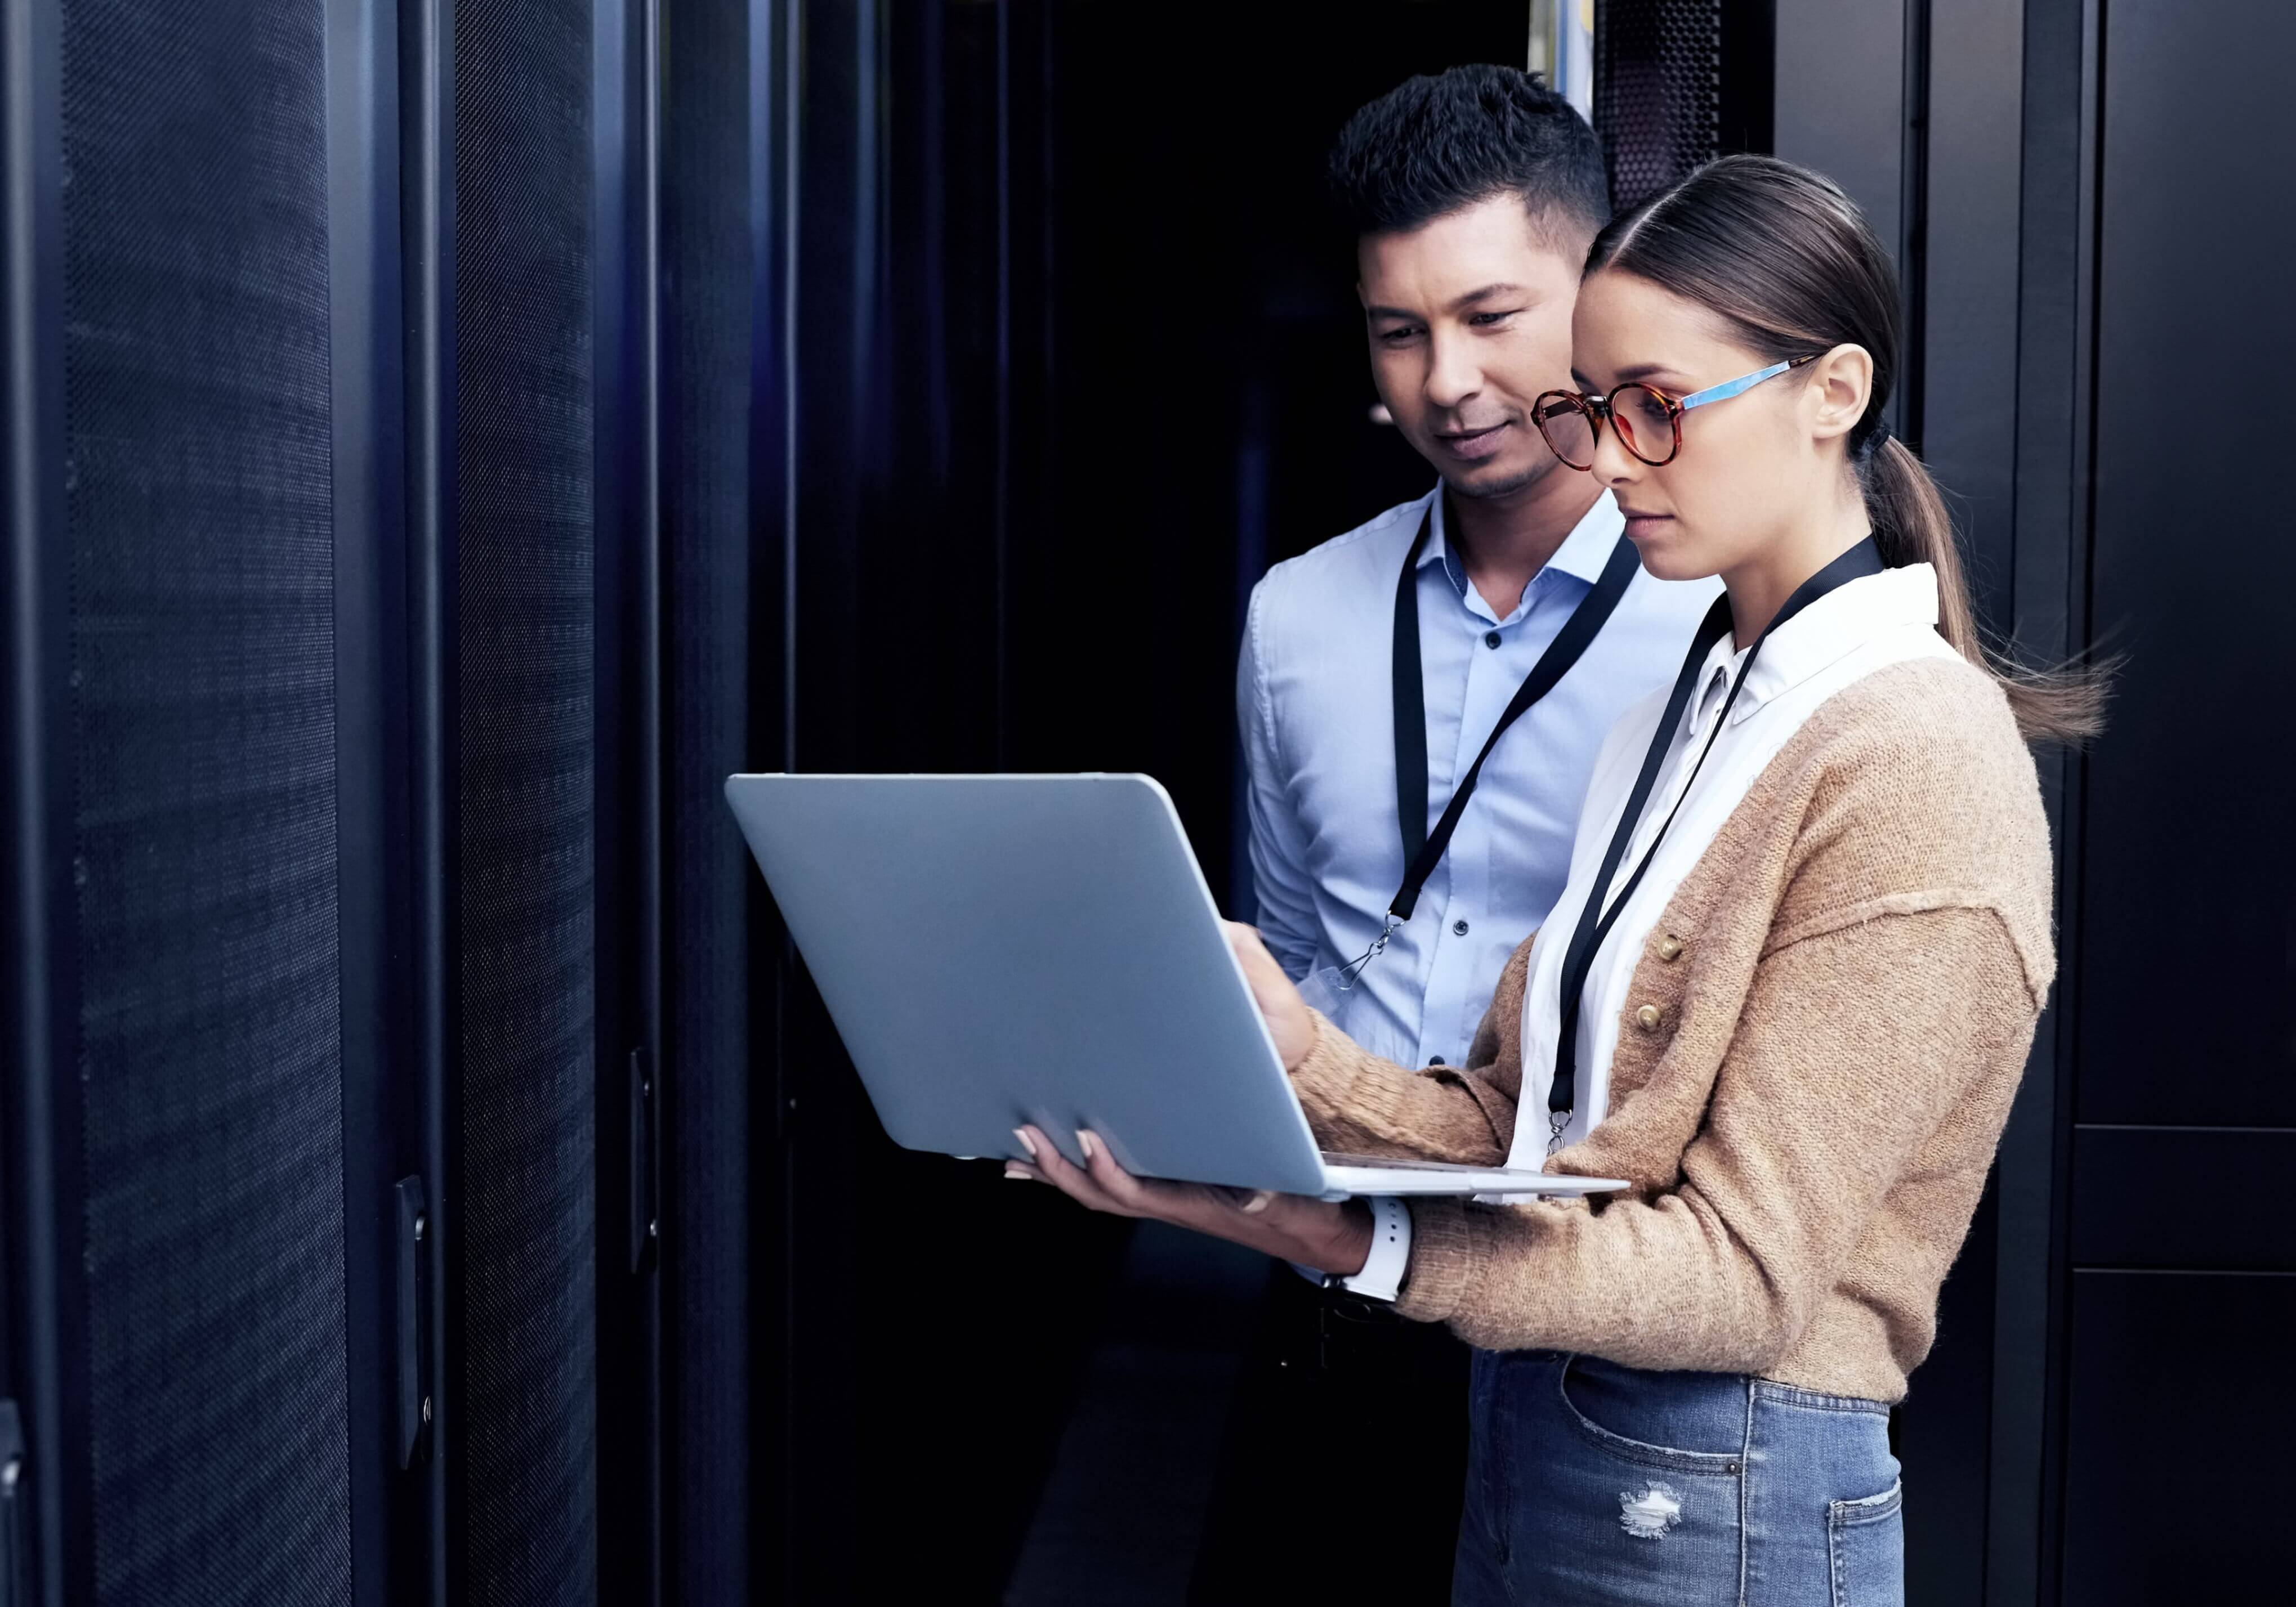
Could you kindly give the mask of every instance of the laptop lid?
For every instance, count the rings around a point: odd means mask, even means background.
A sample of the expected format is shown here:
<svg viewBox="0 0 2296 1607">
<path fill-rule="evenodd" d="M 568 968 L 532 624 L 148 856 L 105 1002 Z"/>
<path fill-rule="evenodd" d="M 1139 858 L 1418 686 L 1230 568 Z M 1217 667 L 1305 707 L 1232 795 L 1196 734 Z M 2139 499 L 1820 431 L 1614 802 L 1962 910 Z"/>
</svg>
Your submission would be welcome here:
<svg viewBox="0 0 2296 1607">
<path fill-rule="evenodd" d="M 1148 775 L 763 775 L 731 776 L 726 795 L 888 1134 L 904 1147 L 959 1155 L 1019 1156 L 1013 1127 L 1032 1120 L 1075 1160 L 1080 1126 L 1105 1137 L 1116 1160 L 1136 1175 L 1318 1193 L 1327 1185 L 1312 1136 L 1235 959 L 1168 793 Z"/>
</svg>

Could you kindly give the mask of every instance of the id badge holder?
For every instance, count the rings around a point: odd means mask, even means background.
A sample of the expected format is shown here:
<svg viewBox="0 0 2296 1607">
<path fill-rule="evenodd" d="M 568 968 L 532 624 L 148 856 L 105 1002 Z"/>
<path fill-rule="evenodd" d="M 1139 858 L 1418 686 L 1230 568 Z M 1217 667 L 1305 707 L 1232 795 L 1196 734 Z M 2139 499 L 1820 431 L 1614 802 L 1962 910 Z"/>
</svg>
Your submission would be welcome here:
<svg viewBox="0 0 2296 1607">
<path fill-rule="evenodd" d="M 1382 931 L 1362 955 L 1344 965 L 1322 968 L 1308 973 L 1298 985 L 1302 998 L 1347 1036 L 1361 1039 L 1349 1021 L 1354 1001 L 1359 996 L 1362 975 L 1383 953 L 1400 923 L 1391 913 L 1386 916 Z"/>
</svg>

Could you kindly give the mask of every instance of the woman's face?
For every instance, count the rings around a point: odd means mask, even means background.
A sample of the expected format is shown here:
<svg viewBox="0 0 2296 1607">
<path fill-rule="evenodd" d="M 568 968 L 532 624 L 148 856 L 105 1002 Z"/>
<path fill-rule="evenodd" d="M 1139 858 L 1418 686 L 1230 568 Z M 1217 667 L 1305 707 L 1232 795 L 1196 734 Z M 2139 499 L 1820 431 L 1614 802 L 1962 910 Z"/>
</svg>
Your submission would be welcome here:
<svg viewBox="0 0 2296 1607">
<path fill-rule="evenodd" d="M 1841 346 L 1816 361 L 1776 375 L 1734 398 L 1707 404 L 1681 415 L 1681 447 L 1669 463 L 1653 468 L 1628 451 L 1607 423 L 1598 437 L 1592 472 L 1613 491 L 1644 568 L 1659 578 L 1685 579 L 1733 572 L 1806 521 L 1812 507 L 1830 507 L 1846 483 L 1844 437 L 1863 412 L 1871 365 L 1862 348 Z M 1651 282 L 1622 271 L 1603 270 L 1582 284 L 1573 316 L 1573 373 L 1582 391 L 1606 396 L 1621 382 L 1641 381 L 1677 398 L 1762 369 L 1775 360 L 1732 339 L 1721 320 Z"/>
</svg>

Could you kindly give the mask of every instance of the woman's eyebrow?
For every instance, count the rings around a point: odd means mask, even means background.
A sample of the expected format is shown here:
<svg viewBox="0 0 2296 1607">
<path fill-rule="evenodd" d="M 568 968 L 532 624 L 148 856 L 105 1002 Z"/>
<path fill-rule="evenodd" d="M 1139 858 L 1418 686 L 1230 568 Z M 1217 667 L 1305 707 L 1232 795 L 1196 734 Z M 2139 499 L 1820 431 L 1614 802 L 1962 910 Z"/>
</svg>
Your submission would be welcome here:
<svg viewBox="0 0 2296 1607">
<path fill-rule="evenodd" d="M 1645 363 L 1628 365 L 1617 371 L 1614 381 L 1618 384 L 1648 381 L 1654 378 L 1684 382 L 1684 377 L 1666 365 L 1658 363 Z M 1572 379 L 1591 393 L 1595 388 L 1586 374 L 1574 367 L 1570 371 Z"/>
</svg>

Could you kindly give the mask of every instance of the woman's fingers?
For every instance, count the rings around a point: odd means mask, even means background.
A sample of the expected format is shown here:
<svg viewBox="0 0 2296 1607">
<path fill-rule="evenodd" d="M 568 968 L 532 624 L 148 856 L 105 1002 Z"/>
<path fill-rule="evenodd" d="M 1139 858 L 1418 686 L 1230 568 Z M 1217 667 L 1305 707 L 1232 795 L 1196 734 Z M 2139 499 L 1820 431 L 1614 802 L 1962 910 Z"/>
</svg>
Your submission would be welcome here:
<svg viewBox="0 0 2296 1607">
<path fill-rule="evenodd" d="M 1116 1162 L 1104 1143 L 1090 1131 L 1079 1131 L 1078 1143 L 1086 1156 L 1086 1172 L 1093 1184 L 1128 1209 L 1142 1213 L 1152 1209 L 1151 1186 L 1132 1177 Z"/>
<path fill-rule="evenodd" d="M 1225 922 L 1226 933 L 1286 1070 L 1295 1069 L 1305 1058 L 1313 1042 L 1314 1029 L 1308 1005 L 1255 929 L 1237 922 Z"/>
<path fill-rule="evenodd" d="M 1078 1133 L 1078 1146 L 1086 1157 L 1083 1167 L 1071 1163 L 1039 1128 L 1026 1127 L 1018 1130 L 1024 1145 L 1036 1158 L 1033 1163 L 1007 1162 L 1007 1176 L 1030 1177 L 1051 1185 L 1089 1209 L 1132 1218 L 1151 1218 L 1286 1253 L 1281 1245 L 1260 1241 L 1283 1235 L 1269 1219 L 1269 1207 L 1280 1198 L 1275 1192 L 1136 1178 L 1117 1163 L 1105 1143 L 1089 1130 Z"/>
<path fill-rule="evenodd" d="M 1224 922 L 1224 926 L 1230 944 L 1236 955 L 1256 998 L 1263 998 L 1263 990 L 1277 983 L 1289 987 L 1289 980 L 1267 947 L 1261 934 L 1254 928 L 1236 922 Z"/>
<path fill-rule="evenodd" d="M 1197 1185 L 1134 1177 L 1115 1160 L 1106 1144 L 1090 1130 L 1079 1130 L 1077 1143 L 1086 1157 L 1083 1171 L 1087 1183 L 1115 1209 L 1128 1215 L 1153 1217 L 1187 1225 L 1201 1209 L 1200 1197 L 1204 1191 Z"/>
<path fill-rule="evenodd" d="M 1185 1226 L 1201 1226 L 1225 1209 L 1228 1193 L 1198 1185 L 1135 1177 L 1123 1168 L 1097 1135 L 1081 1129 L 1076 1140 L 1086 1160 L 1081 1168 L 1070 1162 L 1043 1132 L 1032 1127 L 1020 1129 L 1037 1160 L 1030 1171 L 1092 1209 L 1131 1217 L 1152 1217 Z"/>
<path fill-rule="evenodd" d="M 1134 1177 L 1119 1165 L 1097 1135 L 1082 1131 L 1078 1144 L 1087 1152 L 1087 1175 L 1094 1185 L 1127 1214 L 1152 1218 L 1205 1232 L 1232 1236 L 1242 1226 L 1232 1220 L 1236 1213 L 1258 1219 L 1277 1196 L 1275 1192 Z M 1260 1224 L 1254 1222 L 1249 1237 L 1256 1240 Z"/>
<path fill-rule="evenodd" d="M 1035 1157 L 1034 1170 L 1044 1180 L 1092 1209 L 1127 1216 L 1137 1214 L 1110 1196 L 1087 1172 L 1070 1163 L 1051 1139 L 1031 1125 L 1019 1129 L 1024 1143 Z"/>
</svg>

